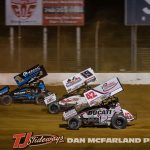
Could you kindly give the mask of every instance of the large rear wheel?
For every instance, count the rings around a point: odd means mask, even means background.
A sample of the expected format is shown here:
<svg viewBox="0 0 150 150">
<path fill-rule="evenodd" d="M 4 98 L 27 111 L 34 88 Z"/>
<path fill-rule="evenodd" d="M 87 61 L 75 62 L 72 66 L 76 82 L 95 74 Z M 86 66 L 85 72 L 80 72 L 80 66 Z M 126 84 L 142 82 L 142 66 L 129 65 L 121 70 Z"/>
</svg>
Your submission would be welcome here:
<svg viewBox="0 0 150 150">
<path fill-rule="evenodd" d="M 2 105 L 6 105 L 7 106 L 12 104 L 13 100 L 11 96 L 9 95 L 4 95 L 3 97 L 2 95 L 1 101 Z"/>
</svg>

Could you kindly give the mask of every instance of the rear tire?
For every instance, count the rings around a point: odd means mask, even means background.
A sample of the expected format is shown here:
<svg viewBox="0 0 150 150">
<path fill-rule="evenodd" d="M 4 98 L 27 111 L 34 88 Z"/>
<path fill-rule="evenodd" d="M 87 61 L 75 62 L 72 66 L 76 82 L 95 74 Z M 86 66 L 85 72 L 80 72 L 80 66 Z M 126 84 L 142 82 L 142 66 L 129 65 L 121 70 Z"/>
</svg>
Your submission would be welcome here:
<svg viewBox="0 0 150 150">
<path fill-rule="evenodd" d="M 74 117 L 68 120 L 68 125 L 69 129 L 74 130 L 78 130 L 80 128 L 81 124 L 82 124 L 81 119 L 78 118 L 78 117 Z"/>
<path fill-rule="evenodd" d="M 38 105 L 44 104 L 44 94 L 40 94 L 36 97 L 35 101 L 37 105 Z"/>
<path fill-rule="evenodd" d="M 116 114 L 112 117 L 111 124 L 112 128 L 117 129 L 122 129 L 126 128 L 127 124 L 127 120 L 123 114 Z"/>
<path fill-rule="evenodd" d="M 60 112 L 60 105 L 59 104 L 55 102 L 56 103 L 52 103 L 48 105 L 48 109 L 49 113 L 54 114 L 56 114 Z"/>
<path fill-rule="evenodd" d="M 1 100 L 1 104 L 7 106 L 12 104 L 13 100 L 11 96 L 9 95 L 5 95 L 3 96 L 2 96 Z"/>
</svg>

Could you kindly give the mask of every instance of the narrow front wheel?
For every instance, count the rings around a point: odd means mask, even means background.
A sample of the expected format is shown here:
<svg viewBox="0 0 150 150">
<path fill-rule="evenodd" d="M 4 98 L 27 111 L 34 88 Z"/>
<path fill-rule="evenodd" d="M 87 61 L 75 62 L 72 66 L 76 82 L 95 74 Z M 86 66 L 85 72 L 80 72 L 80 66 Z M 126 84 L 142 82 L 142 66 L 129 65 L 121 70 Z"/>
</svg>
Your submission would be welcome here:
<svg viewBox="0 0 150 150">
<path fill-rule="evenodd" d="M 123 114 L 115 114 L 112 118 L 111 122 L 111 126 L 115 129 L 122 129 L 126 128 L 127 124 L 127 120 Z"/>
<path fill-rule="evenodd" d="M 68 120 L 68 125 L 69 129 L 74 130 L 76 130 L 80 128 L 81 124 L 81 119 L 77 117 L 74 117 Z"/>
</svg>

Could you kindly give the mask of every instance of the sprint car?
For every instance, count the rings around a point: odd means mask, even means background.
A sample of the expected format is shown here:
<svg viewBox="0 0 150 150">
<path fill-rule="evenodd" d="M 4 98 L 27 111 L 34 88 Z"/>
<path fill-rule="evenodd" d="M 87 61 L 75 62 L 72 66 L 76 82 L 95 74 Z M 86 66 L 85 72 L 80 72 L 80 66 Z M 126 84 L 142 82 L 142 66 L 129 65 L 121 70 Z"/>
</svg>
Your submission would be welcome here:
<svg viewBox="0 0 150 150">
<path fill-rule="evenodd" d="M 72 109 L 68 111 L 63 113 L 63 117 L 66 122 L 67 120 L 68 128 L 72 130 L 76 130 L 80 128 L 82 126 L 107 126 L 111 127 L 115 129 L 122 129 L 126 128 L 128 123 L 134 120 L 134 116 L 131 113 L 124 109 L 122 109 L 118 100 L 118 98 L 114 97 L 109 97 L 109 98 L 102 102 L 100 105 L 86 108 L 78 112 L 77 113 L 76 109 Z"/>
<path fill-rule="evenodd" d="M 72 130 L 78 129 L 82 126 L 99 126 L 101 125 L 110 126 L 116 129 L 121 129 L 126 128 L 127 124 L 128 123 L 135 119 L 134 118 L 133 115 L 126 110 L 121 108 L 118 98 L 114 97 L 114 95 L 122 91 L 123 91 L 123 89 L 118 78 L 112 78 L 112 79 L 99 85 L 96 87 L 85 92 L 84 95 L 85 99 L 87 100 L 86 105 L 82 103 L 78 103 L 73 106 L 75 107 L 70 109 L 64 112 L 63 113 L 63 117 L 65 121 L 67 121 L 69 129 L 74 129 Z"/>
<path fill-rule="evenodd" d="M 40 79 L 46 76 L 47 74 L 43 66 L 39 65 L 37 65 L 33 67 L 14 77 L 15 80 L 18 86 L 17 87 L 15 90 L 10 91 L 10 88 L 7 86 L 6 86 L 0 90 L 1 102 L 4 105 L 9 105 L 13 102 L 33 102 L 37 104 L 45 103 L 44 102 L 44 98 L 49 92 L 46 88 L 46 87 L 43 81 L 38 79 Z"/>
<path fill-rule="evenodd" d="M 60 98 L 58 99 L 54 92 L 46 96 L 44 100 L 44 101 L 48 108 L 49 113 L 56 114 L 54 113 L 59 113 L 60 111 L 64 111 L 69 109 L 71 108 L 78 103 L 79 104 L 87 104 L 87 102 L 83 94 L 83 93 L 87 91 L 91 88 L 88 84 L 95 81 L 96 79 L 94 72 L 91 68 L 89 68 L 79 73 L 74 75 L 74 76 L 67 79 L 63 81 L 64 86 L 66 89 L 66 90 L 68 93 L 64 95 Z"/>
</svg>

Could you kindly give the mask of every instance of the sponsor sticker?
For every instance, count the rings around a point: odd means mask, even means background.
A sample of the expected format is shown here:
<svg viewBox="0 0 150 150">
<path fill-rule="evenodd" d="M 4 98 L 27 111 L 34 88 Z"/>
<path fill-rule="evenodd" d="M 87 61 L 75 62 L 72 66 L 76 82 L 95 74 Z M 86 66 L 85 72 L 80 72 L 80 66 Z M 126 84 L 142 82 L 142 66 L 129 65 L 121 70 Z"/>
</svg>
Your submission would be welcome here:
<svg viewBox="0 0 150 150">
<path fill-rule="evenodd" d="M 52 94 L 44 98 L 44 101 L 46 105 L 47 105 L 55 101 L 56 101 L 56 95 L 54 94 Z"/>
<path fill-rule="evenodd" d="M 113 81 L 109 83 L 104 83 L 104 85 L 102 87 L 103 91 L 106 92 L 114 88 L 118 83 L 119 82 L 115 82 Z"/>
<path fill-rule="evenodd" d="M 75 76 L 72 78 L 67 80 L 66 87 L 69 87 L 81 81 L 82 79 L 79 77 L 75 77 Z"/>
<path fill-rule="evenodd" d="M 72 117 L 76 115 L 77 115 L 77 111 L 74 109 L 70 110 L 66 112 L 63 112 L 63 116 L 65 120 L 67 120 Z"/>
</svg>

